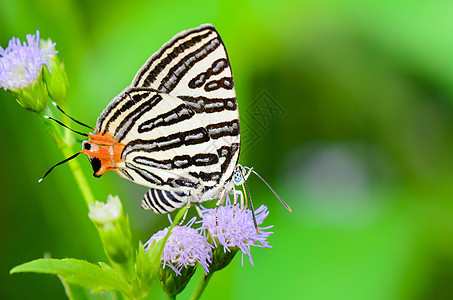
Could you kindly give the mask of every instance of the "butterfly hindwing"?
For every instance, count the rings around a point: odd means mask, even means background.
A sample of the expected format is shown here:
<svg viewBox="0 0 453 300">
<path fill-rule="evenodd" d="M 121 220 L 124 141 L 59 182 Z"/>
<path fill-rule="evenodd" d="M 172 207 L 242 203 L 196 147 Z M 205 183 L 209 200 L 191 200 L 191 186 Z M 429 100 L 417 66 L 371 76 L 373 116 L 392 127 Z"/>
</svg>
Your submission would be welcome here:
<svg viewBox="0 0 453 300">
<path fill-rule="evenodd" d="M 168 191 L 164 190 L 156 189 L 150 189 L 144 196 L 143 201 L 142 199 L 141 207 L 146 210 L 152 210 L 157 213 L 161 214 L 170 212 L 185 205 L 188 201 L 189 193 L 185 192 Z"/>
</svg>

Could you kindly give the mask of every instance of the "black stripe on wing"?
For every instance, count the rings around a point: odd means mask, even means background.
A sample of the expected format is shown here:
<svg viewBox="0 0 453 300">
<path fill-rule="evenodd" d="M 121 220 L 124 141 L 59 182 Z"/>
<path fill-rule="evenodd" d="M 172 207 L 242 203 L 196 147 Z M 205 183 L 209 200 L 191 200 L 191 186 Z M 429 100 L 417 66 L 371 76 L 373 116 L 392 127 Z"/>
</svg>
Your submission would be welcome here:
<svg viewBox="0 0 453 300">
<path fill-rule="evenodd" d="M 199 105 L 199 109 L 194 109 L 196 113 L 208 112 L 218 112 L 224 110 L 237 110 L 237 106 L 230 63 L 224 43 L 215 28 L 209 24 L 178 33 L 159 50 L 151 56 L 139 71 L 132 82 L 132 86 L 139 87 L 150 87 L 175 97 L 179 97 L 186 102 L 193 102 L 192 98 L 205 101 L 207 105 Z M 214 99 L 210 93 L 219 89 L 228 90 L 223 99 L 219 99 L 218 92 Z M 215 103 L 209 103 L 209 98 Z M 223 104 L 224 100 L 229 102 Z M 217 105 L 222 105 L 220 109 Z"/>
<path fill-rule="evenodd" d="M 117 120 L 122 118 L 125 123 L 128 118 L 124 118 L 124 114 L 129 112 L 130 109 L 135 105 L 144 101 L 142 109 L 150 110 L 162 100 L 162 98 L 155 90 L 148 88 L 128 88 L 113 99 L 107 107 L 101 114 L 97 121 L 96 128 L 95 132 L 102 132 L 104 134 L 108 132 L 112 123 Z M 125 124 L 123 122 L 123 127 Z M 134 108 L 134 112 L 136 111 Z"/>
<path fill-rule="evenodd" d="M 124 148 L 122 154 L 122 158 L 131 153 L 139 151 L 148 152 L 152 152 L 163 151 L 171 149 L 175 149 L 184 146 L 206 143 L 211 139 L 218 139 L 229 136 L 237 136 L 240 134 L 239 123 L 238 119 L 226 122 L 221 122 L 209 125 L 205 128 L 201 127 L 186 131 L 179 132 L 165 136 L 150 140 L 138 139 L 130 141 Z"/>
<path fill-rule="evenodd" d="M 157 185 L 161 186 L 166 183 L 164 180 L 155 174 L 143 168 L 138 167 L 133 164 L 129 163 L 126 162 L 126 168 L 127 168 L 133 171 L 146 181 L 151 184 Z"/>
<path fill-rule="evenodd" d="M 175 124 L 185 120 L 190 119 L 196 113 L 185 104 L 181 104 L 175 108 L 165 113 L 159 115 L 140 124 L 137 129 L 139 133 L 149 132 L 159 127 L 163 127 Z"/>
<path fill-rule="evenodd" d="M 199 183 L 195 182 L 191 179 L 179 177 L 176 178 L 172 177 L 165 180 L 155 174 L 146 168 L 146 165 L 137 166 L 131 163 L 126 162 L 126 167 L 129 171 L 134 172 L 151 186 L 157 186 L 161 187 L 166 186 L 173 188 L 198 188 Z"/>
<path fill-rule="evenodd" d="M 233 121 L 222 122 L 208 125 L 206 128 L 208 130 L 209 136 L 213 139 L 218 139 L 222 137 L 229 136 L 235 136 L 239 135 L 240 131 L 239 126 L 239 120 L 231 120 Z"/>
<path fill-rule="evenodd" d="M 138 151 L 150 152 L 161 151 L 178 148 L 185 145 L 192 145 L 204 143 L 209 141 L 210 139 L 209 135 L 206 129 L 201 127 L 194 129 L 190 130 L 176 133 L 150 140 L 139 139 L 133 140 L 127 144 L 123 150 L 122 155 L 123 159 L 127 154 Z"/>
<path fill-rule="evenodd" d="M 189 85 L 188 83 L 189 88 L 193 89 L 197 88 L 201 88 L 212 75 L 216 75 L 219 74 L 225 69 L 229 67 L 229 63 L 227 59 L 226 58 L 222 58 L 213 62 L 210 68 L 209 68 L 205 71 L 200 73 L 189 81 Z"/>
<path fill-rule="evenodd" d="M 147 100 L 127 115 L 122 117 L 123 119 L 116 129 L 114 134 L 114 138 L 117 142 L 121 142 L 127 135 L 128 133 L 135 124 L 138 119 L 145 113 L 150 111 L 163 99 L 161 95 L 155 93 L 151 98 Z"/>
<path fill-rule="evenodd" d="M 168 191 L 157 189 L 150 189 L 144 196 L 142 200 L 141 207 L 146 210 L 152 210 L 156 213 L 160 214 L 164 214 L 170 212 L 183 206 L 188 202 L 188 198 L 189 194 L 184 192 Z"/>
<path fill-rule="evenodd" d="M 217 151 L 220 159 L 221 158 L 225 158 L 224 162 L 221 165 L 221 171 L 222 177 L 225 176 L 225 180 L 230 180 L 237 162 L 238 161 L 232 161 L 233 157 L 235 156 L 236 152 L 240 150 L 240 144 L 238 143 L 234 143 L 230 146 L 223 146 L 219 149 Z M 228 172 L 230 174 L 227 174 L 227 170 Z"/>
<path fill-rule="evenodd" d="M 219 162 L 219 158 L 217 154 L 211 153 L 199 153 L 193 156 L 187 155 L 180 155 L 176 156 L 171 159 L 159 160 L 144 156 L 137 156 L 133 158 L 133 162 L 136 164 L 142 165 L 147 167 L 151 167 L 165 170 L 180 169 L 187 168 L 191 166 L 208 166 L 217 164 Z"/>
<path fill-rule="evenodd" d="M 183 95 L 177 97 L 182 100 L 193 110 L 197 113 L 213 113 L 220 112 L 224 110 L 235 111 L 238 109 L 237 102 L 236 98 L 210 98 L 202 96 L 195 97 L 191 96 Z"/>
<path fill-rule="evenodd" d="M 202 26 L 185 31 L 178 34 L 165 44 L 156 52 L 153 54 L 137 73 L 132 83 L 132 86 L 141 87 L 152 87 L 156 88 L 166 81 L 157 81 L 158 76 L 162 76 L 162 72 L 166 70 L 168 65 L 173 62 L 176 57 L 192 48 L 197 48 L 200 44 L 211 36 L 218 36 L 218 35 L 215 29 L 212 25 L 202 25 Z M 192 64 L 194 57 L 189 60 L 182 67 Z M 170 74 L 167 70 L 163 76 Z M 176 75 L 180 75 L 178 71 Z"/>
<path fill-rule="evenodd" d="M 211 53 L 218 48 L 221 42 L 219 38 L 215 37 L 204 44 L 196 50 L 189 53 L 177 63 L 177 64 L 170 68 L 166 76 L 160 83 L 157 89 L 162 92 L 169 93 L 174 90 L 180 81 L 187 73 L 197 62 L 201 61 Z"/>
</svg>

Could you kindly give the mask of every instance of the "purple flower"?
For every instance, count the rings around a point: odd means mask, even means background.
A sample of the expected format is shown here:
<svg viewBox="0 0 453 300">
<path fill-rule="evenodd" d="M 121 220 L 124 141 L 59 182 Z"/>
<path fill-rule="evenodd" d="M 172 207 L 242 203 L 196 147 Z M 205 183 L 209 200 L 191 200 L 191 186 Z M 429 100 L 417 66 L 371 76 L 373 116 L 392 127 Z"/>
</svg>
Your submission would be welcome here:
<svg viewBox="0 0 453 300">
<path fill-rule="evenodd" d="M 212 251 L 213 246 L 208 243 L 206 237 L 200 234 L 200 230 L 191 228 L 196 218 L 194 217 L 184 226 L 175 226 L 164 247 L 162 255 L 162 260 L 163 267 L 167 266 L 175 271 L 176 275 L 180 275 L 182 267 L 195 266 L 197 262 L 202 265 L 206 274 L 208 271 L 208 267 L 211 261 Z M 158 241 L 165 237 L 168 231 L 168 227 L 154 234 L 144 246 L 147 252 L 153 241 Z"/>
<path fill-rule="evenodd" d="M 253 265 L 253 261 L 251 255 L 250 246 L 255 246 L 267 248 L 271 248 L 266 239 L 274 232 L 264 231 L 274 226 L 258 227 L 257 233 L 254 225 L 251 211 L 247 209 L 243 210 L 239 207 L 234 207 L 228 199 L 225 206 L 219 206 L 216 219 L 216 209 L 207 209 L 202 207 L 201 212 L 203 217 L 201 230 L 207 229 L 216 245 L 218 241 L 223 247 L 224 252 L 239 249 L 242 251 L 242 266 L 244 254 L 248 255 L 251 264 Z M 255 211 L 256 221 L 258 225 L 262 223 L 269 213 L 266 206 L 262 205 Z"/>
<path fill-rule="evenodd" d="M 2 87 L 6 90 L 18 90 L 32 85 L 37 80 L 41 73 L 43 64 L 48 65 L 46 55 L 54 54 L 58 51 L 54 51 L 55 43 L 51 45 L 45 50 L 41 50 L 39 46 L 39 31 L 37 31 L 35 35 L 28 34 L 26 37 L 27 41 L 22 43 L 19 38 L 12 38 L 9 42 L 7 49 L 0 48 L 0 76 L 0 87 Z"/>
</svg>

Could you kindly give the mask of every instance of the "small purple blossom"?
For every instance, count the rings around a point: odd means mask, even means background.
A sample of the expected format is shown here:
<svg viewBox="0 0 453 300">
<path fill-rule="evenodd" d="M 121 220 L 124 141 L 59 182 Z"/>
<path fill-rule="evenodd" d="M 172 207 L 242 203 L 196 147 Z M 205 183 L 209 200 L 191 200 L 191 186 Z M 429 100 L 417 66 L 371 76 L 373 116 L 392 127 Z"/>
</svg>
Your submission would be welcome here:
<svg viewBox="0 0 453 300">
<path fill-rule="evenodd" d="M 167 266 L 175 271 L 176 275 L 180 275 L 182 267 L 195 266 L 197 262 L 202 265 L 207 275 L 208 271 L 208 267 L 211 262 L 212 252 L 213 246 L 208 243 L 206 237 L 200 234 L 200 230 L 198 229 L 191 228 L 196 218 L 194 217 L 184 226 L 175 226 L 165 245 L 162 255 L 162 260 L 163 267 Z M 168 227 L 154 234 L 144 246 L 146 252 L 154 241 L 158 241 L 165 237 L 168 231 Z"/>
<path fill-rule="evenodd" d="M 36 35 L 28 34 L 26 37 L 27 42 L 21 43 L 20 39 L 13 37 L 9 42 L 7 49 L 0 48 L 0 86 L 5 89 L 16 90 L 29 86 L 38 79 L 44 64 L 49 68 L 46 55 L 54 54 L 59 51 L 54 51 L 55 43 L 45 50 L 41 50 L 39 46 L 39 31 L 37 31 Z"/>
<path fill-rule="evenodd" d="M 230 251 L 234 248 L 239 248 L 242 252 L 242 256 L 241 261 L 243 266 L 243 258 L 244 254 L 248 255 L 251 264 L 253 265 L 251 254 L 250 246 L 255 246 L 267 248 L 271 248 L 266 239 L 274 232 L 263 231 L 273 227 L 274 226 L 258 227 L 257 233 L 253 222 L 251 210 L 246 209 L 242 210 L 239 206 L 230 205 L 229 198 L 225 206 L 219 206 L 216 219 L 216 209 L 207 209 L 202 207 L 201 212 L 203 217 L 201 230 L 207 229 L 216 244 L 217 240 L 223 247 L 225 252 Z M 262 205 L 255 211 L 256 221 L 259 226 L 269 214 L 266 206 Z"/>
</svg>

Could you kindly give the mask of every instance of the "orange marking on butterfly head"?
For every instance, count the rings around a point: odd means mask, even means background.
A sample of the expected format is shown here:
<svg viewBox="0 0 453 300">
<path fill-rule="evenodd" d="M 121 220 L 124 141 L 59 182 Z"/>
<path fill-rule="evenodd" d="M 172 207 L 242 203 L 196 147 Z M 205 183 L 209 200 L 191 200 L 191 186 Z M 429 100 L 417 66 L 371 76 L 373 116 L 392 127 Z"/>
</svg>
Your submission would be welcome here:
<svg viewBox="0 0 453 300">
<path fill-rule="evenodd" d="M 103 134 L 97 133 L 95 134 L 89 134 L 89 140 L 84 141 L 82 145 L 83 149 L 81 152 L 87 155 L 92 166 L 95 177 L 99 177 L 103 175 L 106 171 L 112 170 L 117 172 L 118 163 L 122 162 L 121 155 L 125 145 L 121 143 L 116 142 L 110 134 Z"/>
</svg>

